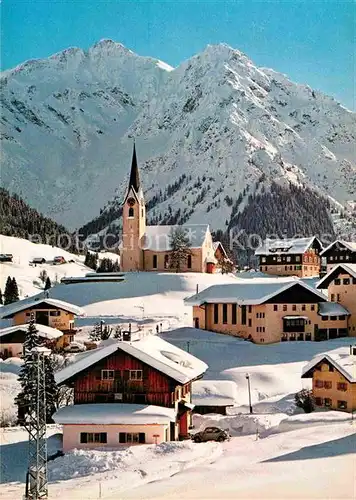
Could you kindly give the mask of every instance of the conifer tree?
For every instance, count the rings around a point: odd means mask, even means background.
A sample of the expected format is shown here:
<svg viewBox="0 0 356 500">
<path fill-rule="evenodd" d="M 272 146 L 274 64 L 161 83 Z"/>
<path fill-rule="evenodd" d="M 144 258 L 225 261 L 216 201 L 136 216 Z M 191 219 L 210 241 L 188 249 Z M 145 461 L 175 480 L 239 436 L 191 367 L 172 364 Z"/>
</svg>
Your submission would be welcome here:
<svg viewBox="0 0 356 500">
<path fill-rule="evenodd" d="M 52 416 L 57 409 L 58 399 L 58 389 L 55 381 L 54 374 L 54 364 L 53 355 L 45 356 L 45 383 L 46 405 L 46 423 L 54 423 Z"/>
<path fill-rule="evenodd" d="M 47 276 L 44 288 L 44 290 L 47 290 L 51 288 L 52 286 L 51 280 L 50 280 L 49 276 Z"/>
<path fill-rule="evenodd" d="M 181 269 L 187 261 L 188 257 L 192 253 L 190 248 L 191 244 L 188 236 L 183 228 L 179 227 L 172 231 L 170 235 L 170 245 L 171 249 L 170 254 L 169 267 L 173 269 L 177 272 L 180 272 Z"/>
<path fill-rule="evenodd" d="M 16 277 L 12 278 L 12 302 L 20 301 L 19 300 L 19 295 L 18 286 L 15 278 Z"/>
<path fill-rule="evenodd" d="M 13 285 L 12 280 L 10 276 L 8 276 L 5 287 L 4 296 L 4 305 L 7 305 L 12 303 L 14 301 L 12 300 L 13 294 Z"/>
<path fill-rule="evenodd" d="M 19 425 L 23 424 L 26 416 L 29 411 L 30 405 L 32 398 L 36 398 L 37 390 L 37 371 L 33 359 L 32 349 L 40 345 L 40 341 L 35 323 L 34 314 L 31 314 L 30 320 L 24 343 L 24 357 L 23 355 L 24 363 L 19 374 L 19 378 L 21 385 L 21 391 L 15 399 L 15 401 L 18 407 L 18 423 Z"/>
</svg>

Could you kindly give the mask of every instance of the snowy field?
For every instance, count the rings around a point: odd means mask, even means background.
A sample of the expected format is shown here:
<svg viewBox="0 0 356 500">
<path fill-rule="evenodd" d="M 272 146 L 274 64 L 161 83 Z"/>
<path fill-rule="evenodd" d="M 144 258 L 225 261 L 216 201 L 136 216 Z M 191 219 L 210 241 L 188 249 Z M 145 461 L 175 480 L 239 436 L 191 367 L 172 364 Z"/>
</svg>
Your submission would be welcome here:
<svg viewBox="0 0 356 500">
<path fill-rule="evenodd" d="M 71 276 L 83 276 L 92 270 L 84 265 L 84 256 L 79 256 L 65 251 L 57 247 L 43 244 L 36 244 L 24 239 L 0 235 L 0 253 L 13 254 L 13 263 L 0 263 L 0 289 L 4 292 L 6 280 L 8 276 L 15 277 L 18 284 L 20 299 L 36 294 L 44 287 L 39 277 L 39 273 L 45 269 L 53 284 L 54 283 L 64 277 Z M 107 252 L 99 254 L 99 260 L 105 257 L 114 261 L 118 259 L 118 255 Z M 67 263 L 59 265 L 54 265 L 51 263 L 56 256 L 63 256 Z M 30 265 L 29 263 L 36 257 L 41 258 L 45 258 L 47 262 L 44 264 Z"/>
<path fill-rule="evenodd" d="M 256 287 L 262 281 L 271 279 L 259 274 L 222 275 L 162 273 L 127 273 L 123 283 L 94 283 L 59 285 L 50 290 L 50 297 L 71 302 L 84 308 L 87 316 L 76 321 L 81 331 L 77 337 L 84 341 L 95 322 L 101 319 L 111 325 L 132 323 L 141 327 L 145 333 L 155 332 L 157 324 L 164 331 L 160 335 L 166 340 L 188 351 L 209 365 L 205 380 L 228 380 L 236 384 L 235 407 L 228 409 L 228 416 L 214 415 L 194 416 L 195 431 L 213 424 L 229 429 L 233 437 L 230 442 L 195 444 L 189 441 L 125 448 L 118 450 L 74 451 L 49 463 L 50 497 L 66 500 L 79 499 L 187 499 L 311 499 L 351 499 L 356 497 L 355 484 L 356 456 L 355 429 L 350 414 L 333 411 L 319 411 L 306 415 L 294 406 L 294 394 L 303 387 L 309 387 L 310 381 L 301 377 L 302 368 L 314 355 L 350 344 L 350 339 L 337 339 L 325 342 L 303 342 L 257 345 L 233 337 L 191 328 L 192 318 L 191 308 L 184 306 L 182 299 L 211 285 L 255 278 Z M 1 499 L 21 499 L 23 493 L 27 455 L 27 434 L 22 428 L 1 428 Z M 37 255 L 29 242 L 21 240 L 21 246 L 1 248 L 1 252 L 14 253 L 14 264 L 8 264 L 19 283 L 23 295 L 39 292 L 32 282 L 41 268 L 28 266 L 28 260 L 35 256 L 51 256 L 63 254 L 52 248 L 54 254 L 46 253 L 36 244 Z M 16 357 L 0 363 L 0 394 L 3 419 L 16 417 L 14 399 L 19 389 L 17 377 L 21 363 Z M 61 448 L 61 426 L 48 426 L 48 453 L 54 453 Z M 64 270 L 67 276 L 89 272 L 78 258 L 74 263 L 51 267 L 57 272 L 67 266 L 75 266 L 71 272 Z M 246 373 L 250 375 L 253 413 L 249 414 Z M 2 237 L 1 242 L 15 239 Z M 292 278 L 279 278 L 283 282 Z"/>
</svg>

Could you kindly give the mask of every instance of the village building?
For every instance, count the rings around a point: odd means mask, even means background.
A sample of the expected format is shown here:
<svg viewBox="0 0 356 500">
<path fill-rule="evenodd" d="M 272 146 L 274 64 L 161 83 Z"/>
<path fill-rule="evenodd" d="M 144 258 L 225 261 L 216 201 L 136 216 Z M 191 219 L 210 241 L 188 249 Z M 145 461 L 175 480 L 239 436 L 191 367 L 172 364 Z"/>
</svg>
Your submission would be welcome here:
<svg viewBox="0 0 356 500">
<path fill-rule="evenodd" d="M 24 353 L 24 344 L 28 328 L 28 324 L 22 324 L 0 329 L 0 353 L 3 360 L 9 357 L 22 357 Z M 34 325 L 38 332 L 38 336 L 43 344 L 50 348 L 59 348 L 63 347 L 64 338 L 63 334 L 60 330 L 39 324 Z"/>
<path fill-rule="evenodd" d="M 43 325 L 61 331 L 62 335 L 61 346 L 64 347 L 74 340 L 74 337 L 77 331 L 74 324 L 76 316 L 81 316 L 85 314 L 83 309 L 77 306 L 64 301 L 50 298 L 40 297 L 34 297 L 16 302 L 4 307 L 0 312 L 2 319 L 12 319 L 13 325 L 23 325 L 29 322 L 31 316 L 33 313 L 36 324 Z"/>
<path fill-rule="evenodd" d="M 192 402 L 194 406 L 193 412 L 200 414 L 209 414 L 214 413 L 216 414 L 227 415 L 227 409 L 237 405 L 237 387 L 235 382 L 228 380 L 206 380 L 204 379 L 193 382 L 192 387 Z"/>
<path fill-rule="evenodd" d="M 336 240 L 323 250 L 320 254 L 325 272 L 329 272 L 333 267 L 339 264 L 345 263 L 346 264 L 356 264 L 356 242 L 349 242 L 341 240 Z"/>
<path fill-rule="evenodd" d="M 345 306 L 334 302 L 329 302 L 324 294 L 308 285 L 302 280 L 295 279 L 287 282 L 276 279 L 257 282 L 252 280 L 248 283 L 224 284 L 212 286 L 186 299 L 185 304 L 193 307 L 193 321 L 194 327 L 239 337 L 250 340 L 256 343 L 271 343 L 283 341 L 318 341 L 348 336 L 348 318 L 350 313 Z"/>
<path fill-rule="evenodd" d="M 190 244 L 190 255 L 187 255 L 186 262 L 182 263 L 181 272 L 206 272 L 211 273 L 215 271 L 217 261 L 211 233 L 208 224 L 186 224 L 181 226 L 171 225 L 150 226 L 146 224 L 146 206 L 137 163 L 136 150 L 134 145 L 129 185 L 124 198 L 122 219 L 123 223 L 122 241 L 120 247 L 120 271 L 170 271 L 171 235 L 179 228 L 183 229 Z M 218 252 L 221 252 L 222 244 L 218 248 Z"/>
<path fill-rule="evenodd" d="M 154 335 L 150 335 L 141 339 L 129 341 L 110 341 L 105 347 L 99 348 L 82 355 L 79 360 L 56 373 L 56 382 L 74 387 L 74 405 L 59 410 L 53 417 L 56 422 L 63 425 L 64 443 L 64 450 L 106 445 L 112 448 L 128 443 L 155 443 L 186 438 L 191 424 L 191 390 L 192 382 L 202 377 L 208 367 L 205 363 L 190 354 Z"/>
<path fill-rule="evenodd" d="M 337 264 L 321 279 L 317 285 L 317 289 L 327 289 L 328 298 L 331 303 L 338 303 L 349 311 L 348 324 L 348 335 L 354 337 L 356 336 L 356 263 Z"/>
<path fill-rule="evenodd" d="M 356 410 L 356 346 L 347 346 L 324 353 L 320 354 L 304 367 L 302 373 L 302 378 L 312 378 L 312 392 L 317 406 L 337 410 L 341 410 L 351 412 Z"/>
<path fill-rule="evenodd" d="M 283 276 L 296 276 L 301 278 L 306 277 L 319 276 L 321 263 L 320 254 L 323 248 L 321 242 L 315 237 L 308 238 L 288 239 L 277 240 L 275 239 L 266 239 L 260 247 L 256 249 L 255 255 L 259 257 L 259 270 L 267 274 Z"/>
</svg>

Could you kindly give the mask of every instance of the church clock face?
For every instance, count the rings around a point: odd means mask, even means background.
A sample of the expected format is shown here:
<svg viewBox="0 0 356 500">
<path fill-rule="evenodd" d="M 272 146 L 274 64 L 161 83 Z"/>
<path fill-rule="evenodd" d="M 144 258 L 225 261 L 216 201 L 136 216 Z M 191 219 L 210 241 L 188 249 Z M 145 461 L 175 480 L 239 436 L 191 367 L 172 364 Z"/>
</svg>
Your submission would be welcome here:
<svg viewBox="0 0 356 500">
<path fill-rule="evenodd" d="M 128 199 L 127 202 L 130 207 L 133 207 L 135 204 L 135 199 L 131 197 L 131 198 Z"/>
</svg>

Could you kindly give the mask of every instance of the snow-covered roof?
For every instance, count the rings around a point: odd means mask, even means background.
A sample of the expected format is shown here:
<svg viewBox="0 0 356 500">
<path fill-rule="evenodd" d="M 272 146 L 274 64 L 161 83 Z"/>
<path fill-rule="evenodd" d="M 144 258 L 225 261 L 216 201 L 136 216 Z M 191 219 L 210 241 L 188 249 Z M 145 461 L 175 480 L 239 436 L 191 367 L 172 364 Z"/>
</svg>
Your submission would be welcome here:
<svg viewBox="0 0 356 500">
<path fill-rule="evenodd" d="M 318 300 L 326 301 L 325 295 L 305 283 L 301 280 L 296 280 L 286 283 L 282 283 L 277 280 L 264 283 L 260 281 L 256 284 L 253 280 L 243 283 L 214 285 L 184 300 L 186 305 L 201 305 L 204 303 L 234 303 L 242 305 L 256 305 L 261 304 L 278 294 L 298 285 L 301 286 L 315 295 Z"/>
<path fill-rule="evenodd" d="M 15 314 L 22 311 L 30 308 L 34 308 L 40 304 L 46 304 L 68 312 L 70 312 L 76 315 L 81 316 L 85 314 L 84 310 L 80 307 L 61 300 L 36 296 L 19 301 L 4 307 L 1 311 L 1 318 L 10 318 Z"/>
<path fill-rule="evenodd" d="M 38 333 L 41 338 L 45 338 L 49 340 L 59 338 L 64 334 L 60 330 L 47 326 L 39 324 L 35 324 L 36 330 L 37 328 Z M 17 325 L 5 328 L 0 330 L 0 337 L 19 331 L 28 332 L 28 324 L 20 324 L 22 325 Z"/>
<path fill-rule="evenodd" d="M 213 242 L 213 245 L 214 253 L 218 248 L 220 246 L 222 251 L 226 258 L 227 257 L 228 257 L 224 247 L 222 243 L 219 241 L 215 241 L 217 242 Z"/>
<path fill-rule="evenodd" d="M 356 242 L 352 242 L 341 240 L 336 240 L 330 244 L 322 251 L 320 255 L 322 256 L 333 247 L 337 245 L 341 245 L 345 247 L 351 251 L 352 252 L 356 252 Z"/>
<path fill-rule="evenodd" d="M 308 250 L 316 240 L 322 249 L 322 243 L 315 237 L 309 237 L 307 238 L 300 238 L 292 239 L 294 238 L 278 239 L 271 239 L 267 238 L 260 247 L 256 248 L 255 255 L 267 255 L 290 254 L 302 254 Z"/>
<path fill-rule="evenodd" d="M 86 404 L 65 406 L 59 409 L 53 416 L 54 421 L 59 424 L 165 424 L 175 421 L 175 409 L 160 406 L 116 403 L 99 403 L 97 404 Z"/>
<path fill-rule="evenodd" d="M 343 272 L 345 273 L 343 274 L 348 274 L 353 277 L 356 278 L 356 263 L 349 263 L 345 264 L 341 263 L 343 264 L 337 264 L 333 267 L 330 270 L 317 284 L 316 287 L 319 289 L 327 288 L 329 284 L 333 279 L 333 275 L 337 276 Z"/>
<path fill-rule="evenodd" d="M 187 224 L 182 226 L 174 225 L 168 225 L 146 226 L 146 231 L 144 236 L 143 247 L 144 249 L 158 251 L 168 251 L 171 249 L 170 244 L 171 238 L 170 238 L 172 231 L 174 231 L 178 228 L 183 228 L 190 243 L 190 248 L 201 248 L 205 240 L 207 232 L 209 231 L 209 224 Z"/>
<path fill-rule="evenodd" d="M 231 406 L 235 404 L 237 400 L 237 387 L 235 382 L 226 380 L 199 380 L 192 383 L 192 403 L 197 406 Z"/>
<path fill-rule="evenodd" d="M 334 302 L 325 302 L 319 304 L 319 308 L 318 313 L 321 316 L 333 316 L 346 315 L 350 315 L 350 313 L 345 307 L 338 303 Z"/>
<path fill-rule="evenodd" d="M 346 347 L 342 347 L 334 350 L 321 353 L 316 356 L 303 368 L 302 373 L 302 378 L 308 378 L 312 377 L 312 369 L 320 363 L 324 359 L 330 362 L 348 381 L 352 383 L 356 383 L 356 355 L 352 355 L 350 352 L 350 346 Z"/>
<path fill-rule="evenodd" d="M 90 352 L 85 356 L 81 357 L 79 361 L 69 365 L 57 373 L 55 377 L 57 383 L 62 383 L 101 360 L 105 358 L 119 349 L 129 354 L 177 381 L 183 384 L 193 380 L 204 374 L 208 367 L 208 365 L 194 356 L 155 335 L 150 335 L 142 339 L 129 342 L 127 341 L 115 341 L 105 347 L 96 349 Z"/>
</svg>

